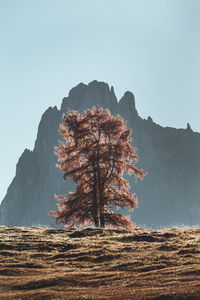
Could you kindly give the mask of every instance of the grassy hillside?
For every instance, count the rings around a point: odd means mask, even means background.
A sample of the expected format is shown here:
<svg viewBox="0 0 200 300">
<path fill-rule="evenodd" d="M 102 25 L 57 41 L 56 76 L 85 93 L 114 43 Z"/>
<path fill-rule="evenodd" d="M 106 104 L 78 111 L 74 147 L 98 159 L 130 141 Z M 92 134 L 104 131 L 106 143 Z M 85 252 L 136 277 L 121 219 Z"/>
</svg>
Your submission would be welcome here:
<svg viewBox="0 0 200 300">
<path fill-rule="evenodd" d="M 121 230 L 96 229 L 72 230 L 67 231 L 43 228 L 8 227 L 0 226 L 0 299 L 111 299 L 200 299 L 200 228 L 189 228 L 157 230 L 144 230 L 138 229 L 133 232 L 129 232 Z"/>
</svg>

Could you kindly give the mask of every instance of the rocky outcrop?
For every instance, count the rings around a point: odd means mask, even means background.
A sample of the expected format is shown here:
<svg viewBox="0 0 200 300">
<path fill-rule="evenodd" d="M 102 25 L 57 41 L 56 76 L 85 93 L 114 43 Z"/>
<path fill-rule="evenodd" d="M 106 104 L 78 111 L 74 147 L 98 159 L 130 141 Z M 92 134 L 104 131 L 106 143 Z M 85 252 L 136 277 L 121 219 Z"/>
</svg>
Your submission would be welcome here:
<svg viewBox="0 0 200 300">
<path fill-rule="evenodd" d="M 164 128 L 154 123 L 151 117 L 146 120 L 139 116 L 136 109 L 134 95 L 127 91 L 118 103 L 113 88 L 102 82 L 93 81 L 87 85 L 81 83 L 70 91 L 68 97 L 64 98 L 60 110 L 55 107 L 48 109 L 43 115 L 39 125 L 37 137 L 33 151 L 25 150 L 17 163 L 16 174 L 8 189 L 7 193 L 0 206 L 0 224 L 7 225 L 29 226 L 34 225 L 55 226 L 55 220 L 48 215 L 49 210 L 56 210 L 56 201 L 53 194 L 65 194 L 74 189 L 73 183 L 68 180 L 63 183 L 62 176 L 55 167 L 57 160 L 53 149 L 58 143 L 59 136 L 58 131 L 59 125 L 62 121 L 62 114 L 70 108 L 82 111 L 95 105 L 110 109 L 112 114 L 119 114 L 127 121 L 127 125 L 133 129 L 133 145 L 137 147 L 139 158 L 138 167 L 149 173 L 143 180 L 136 183 L 134 177 L 129 177 L 132 191 L 136 192 L 139 202 L 139 206 L 131 215 L 133 221 L 144 226 L 157 228 L 166 226 L 181 225 L 198 225 L 200 217 L 200 185 L 200 134 L 193 131 L 188 123 L 186 129 Z M 126 210 L 125 213 L 131 214 Z"/>
</svg>

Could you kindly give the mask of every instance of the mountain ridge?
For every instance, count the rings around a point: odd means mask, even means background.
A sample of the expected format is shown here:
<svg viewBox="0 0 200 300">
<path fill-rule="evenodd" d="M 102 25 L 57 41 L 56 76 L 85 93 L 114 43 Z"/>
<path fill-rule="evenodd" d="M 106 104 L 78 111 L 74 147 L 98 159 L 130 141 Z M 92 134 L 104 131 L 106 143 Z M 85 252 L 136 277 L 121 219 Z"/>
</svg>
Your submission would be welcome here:
<svg viewBox="0 0 200 300">
<path fill-rule="evenodd" d="M 131 187 L 138 197 L 139 206 L 132 215 L 133 221 L 148 227 L 161 227 L 175 224 L 197 225 L 200 214 L 199 201 L 200 190 L 197 183 L 200 178 L 200 160 L 198 154 L 200 150 L 200 134 L 193 131 L 188 123 L 186 129 L 178 129 L 171 127 L 163 127 L 155 123 L 152 118 L 142 119 L 136 111 L 134 93 L 127 91 L 118 102 L 113 87 L 104 82 L 99 82 L 95 80 L 87 84 L 81 83 L 70 90 L 68 97 L 63 98 L 60 109 L 55 106 L 47 109 L 44 113 L 39 124 L 37 136 L 33 150 L 25 150 L 19 159 L 16 169 L 16 174 L 8 189 L 7 193 L 0 206 L 0 224 L 22 226 L 39 225 L 55 227 L 55 220 L 48 215 L 48 210 L 56 210 L 56 201 L 53 195 L 67 193 L 76 186 L 69 181 L 63 182 L 62 177 L 55 166 L 57 161 L 54 152 L 54 148 L 58 143 L 60 137 L 58 133 L 59 125 L 62 121 L 62 114 L 67 112 L 68 108 L 82 111 L 96 105 L 109 108 L 112 114 L 120 114 L 127 122 L 127 126 L 133 128 L 133 146 L 138 148 L 139 161 L 138 166 L 148 173 L 143 181 L 136 184 L 133 177 L 127 178 L 131 183 Z"/>
</svg>

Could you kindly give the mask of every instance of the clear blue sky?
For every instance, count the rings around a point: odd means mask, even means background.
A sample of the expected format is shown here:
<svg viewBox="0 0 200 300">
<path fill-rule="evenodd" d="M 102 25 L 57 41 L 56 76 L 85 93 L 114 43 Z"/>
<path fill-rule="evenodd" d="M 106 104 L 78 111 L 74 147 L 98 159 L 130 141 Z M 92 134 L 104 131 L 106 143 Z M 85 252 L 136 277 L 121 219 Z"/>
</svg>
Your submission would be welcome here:
<svg viewBox="0 0 200 300">
<path fill-rule="evenodd" d="M 68 95 L 69 90 L 80 82 L 88 83 L 94 79 L 112 84 L 119 99 L 127 89 L 135 93 L 137 109 L 141 117 L 146 118 L 150 115 L 155 122 L 163 126 L 182 128 L 189 122 L 193 130 L 200 132 L 200 1 L 196 0 L 50 0 L 0 0 L 0 135 L 1 139 L 0 156 L 0 201 L 2 200 L 11 181 L 15 174 L 15 169 L 18 159 L 25 148 L 33 149 L 39 122 L 42 114 L 50 106 L 60 106 L 62 98 Z"/>
</svg>

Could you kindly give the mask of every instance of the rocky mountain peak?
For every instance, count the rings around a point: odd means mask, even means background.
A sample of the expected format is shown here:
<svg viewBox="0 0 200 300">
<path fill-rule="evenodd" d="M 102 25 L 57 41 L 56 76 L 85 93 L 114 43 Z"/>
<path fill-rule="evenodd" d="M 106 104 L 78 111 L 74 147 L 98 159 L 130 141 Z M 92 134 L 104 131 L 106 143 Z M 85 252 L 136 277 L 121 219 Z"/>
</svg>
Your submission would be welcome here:
<svg viewBox="0 0 200 300">
<path fill-rule="evenodd" d="M 190 132 L 192 132 L 192 131 L 191 127 L 189 123 L 187 123 L 187 127 L 186 130 Z"/>
<path fill-rule="evenodd" d="M 133 93 L 129 91 L 126 91 L 123 96 L 119 102 L 120 104 L 125 105 L 130 108 L 132 109 L 130 110 L 136 111 L 135 104 L 135 98 Z"/>
<path fill-rule="evenodd" d="M 200 194 L 200 160 L 199 156 L 200 148 L 200 134 L 193 132 L 188 122 L 186 131 L 168 127 L 164 128 L 154 123 L 151 117 L 143 119 L 138 115 L 135 105 L 135 99 L 133 93 L 126 91 L 118 103 L 113 87 L 109 88 L 107 83 L 94 80 L 87 85 L 82 83 L 71 89 L 68 96 L 63 99 L 61 110 L 56 107 L 49 107 L 42 117 L 39 125 L 37 137 L 33 151 L 25 150 L 19 160 L 16 169 L 16 174 L 8 189 L 7 193 L 0 206 L 0 224 L 21 226 L 42 225 L 55 227 L 55 220 L 48 215 L 48 211 L 57 209 L 54 194 L 67 194 L 75 188 L 70 180 L 63 182 L 62 175 L 56 167 L 57 159 L 54 153 L 54 147 L 58 145 L 58 140 L 62 137 L 58 134 L 59 126 L 62 121 L 62 113 L 66 113 L 69 108 L 77 110 L 81 112 L 95 105 L 110 109 L 111 113 L 121 115 L 127 123 L 128 128 L 133 128 L 133 146 L 137 148 L 139 159 L 138 165 L 148 174 L 143 181 L 135 183 L 134 176 L 128 178 L 132 191 L 136 192 L 139 202 L 139 206 L 131 216 L 134 222 L 150 227 L 171 226 L 183 224 L 188 225 L 194 225 L 199 224 L 200 214 L 199 198 Z"/>
<path fill-rule="evenodd" d="M 86 85 L 82 83 L 78 84 L 77 86 L 70 90 L 68 97 L 64 98 L 61 106 L 61 110 L 62 112 L 66 112 L 69 108 L 81 111 L 85 109 L 90 108 L 95 105 L 98 105 L 104 107 L 110 108 L 117 104 L 117 99 L 115 95 L 114 90 L 113 88 L 110 89 L 107 83 L 95 80 Z"/>
<path fill-rule="evenodd" d="M 79 83 L 76 87 L 72 88 L 69 92 L 69 98 L 76 98 L 80 96 L 81 93 L 82 95 L 84 91 L 87 87 L 88 86 L 83 83 Z"/>
<path fill-rule="evenodd" d="M 153 119 L 149 116 L 148 116 L 147 120 L 149 123 L 153 123 Z"/>
</svg>

